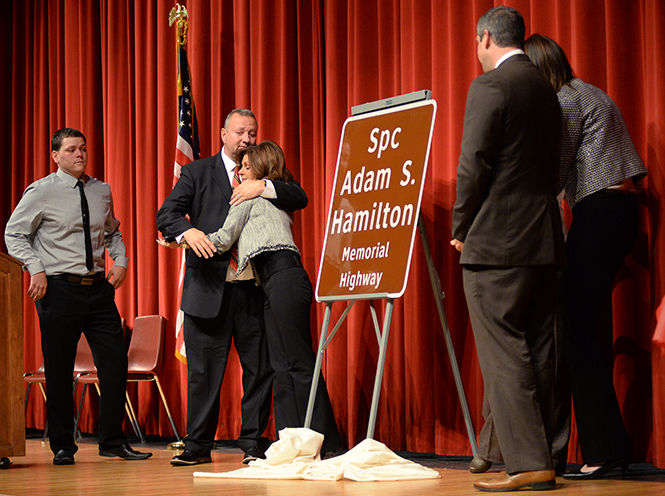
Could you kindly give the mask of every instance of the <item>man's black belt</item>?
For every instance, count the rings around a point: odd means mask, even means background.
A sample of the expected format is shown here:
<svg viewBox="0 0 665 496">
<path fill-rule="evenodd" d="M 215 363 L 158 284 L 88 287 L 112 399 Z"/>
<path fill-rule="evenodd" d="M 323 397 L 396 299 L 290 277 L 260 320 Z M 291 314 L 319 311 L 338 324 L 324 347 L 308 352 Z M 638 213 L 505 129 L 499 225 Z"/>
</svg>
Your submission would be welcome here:
<svg viewBox="0 0 665 496">
<path fill-rule="evenodd" d="M 51 276 L 52 278 L 66 281 L 73 284 L 77 284 L 87 286 L 91 285 L 104 279 L 104 272 L 99 272 L 92 275 L 85 276 L 81 276 L 72 274 L 59 274 Z"/>
</svg>

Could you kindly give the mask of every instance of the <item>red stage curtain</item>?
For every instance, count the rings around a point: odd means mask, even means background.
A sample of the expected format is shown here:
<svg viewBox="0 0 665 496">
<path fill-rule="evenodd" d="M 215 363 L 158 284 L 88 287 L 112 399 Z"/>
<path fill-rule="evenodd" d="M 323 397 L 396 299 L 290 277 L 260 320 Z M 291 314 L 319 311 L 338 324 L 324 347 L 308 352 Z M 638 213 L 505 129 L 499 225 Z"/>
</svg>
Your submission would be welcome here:
<svg viewBox="0 0 665 496">
<path fill-rule="evenodd" d="M 311 279 L 317 275 L 341 127 L 352 105 L 426 88 L 432 90 L 439 107 L 422 210 L 446 298 L 444 303 L 476 430 L 481 426 L 482 383 L 462 289 L 457 253 L 449 246 L 451 209 L 455 196 L 455 177 L 467 87 L 481 69 L 475 55 L 475 23 L 481 14 L 499 2 L 487 0 L 318 0 L 230 0 L 222 2 L 184 1 L 190 15 L 188 50 L 203 155 L 215 154 L 220 148 L 219 130 L 228 111 L 239 106 L 253 107 L 259 121 L 259 139 L 274 139 L 284 146 L 288 165 L 310 196 L 310 206 L 296 215 L 295 236 Z M 155 213 L 172 186 L 176 117 L 174 32 L 167 20 L 173 1 L 136 2 L 129 0 L 29 0 L 12 2 L 12 23 L 1 34 L 12 78 L 2 86 L 11 97 L 11 118 L 0 119 L 10 159 L 3 171 L 2 226 L 27 185 L 55 169 L 48 157 L 51 132 L 66 125 L 85 131 L 90 149 L 88 172 L 110 183 L 131 263 L 127 281 L 117 294 L 118 307 L 130 326 L 137 315 L 160 313 L 168 319 L 164 379 L 169 402 L 182 432 L 185 428 L 186 370 L 173 356 L 178 255 L 156 245 Z M 655 42 L 659 27 L 665 23 L 665 6 L 658 0 L 573 0 L 557 2 L 514 0 L 507 3 L 524 13 L 528 33 L 539 32 L 555 38 L 564 47 L 578 76 L 606 90 L 620 106 L 635 144 L 650 171 L 640 238 L 622 270 L 615 293 L 615 382 L 637 459 L 665 466 L 664 351 L 651 347 L 655 308 L 665 293 L 664 178 L 665 146 L 665 65 Z M 420 245 L 417 241 L 406 295 L 395 304 L 381 400 L 375 437 L 394 449 L 454 455 L 471 454 Z M 365 436 L 378 348 L 366 302 L 359 302 L 327 352 L 324 369 L 339 426 L 352 446 Z M 239 430 L 240 368 L 234 354 L 224 384 L 218 439 L 235 439 Z M 170 436 L 170 426 L 150 385 L 139 386 L 139 419 L 148 434 Z M 39 330 L 33 305 L 25 301 L 25 369 L 36 368 L 40 362 Z M 44 407 L 35 394 L 27 414 L 28 427 L 44 427 Z M 313 308 L 313 333 L 317 342 L 323 315 L 323 305 Z M 87 414 L 82 428 L 94 431 L 95 415 Z M 580 460 L 574 434 L 570 460 Z M 343 304 L 333 306 L 333 319 L 341 314 Z"/>
</svg>

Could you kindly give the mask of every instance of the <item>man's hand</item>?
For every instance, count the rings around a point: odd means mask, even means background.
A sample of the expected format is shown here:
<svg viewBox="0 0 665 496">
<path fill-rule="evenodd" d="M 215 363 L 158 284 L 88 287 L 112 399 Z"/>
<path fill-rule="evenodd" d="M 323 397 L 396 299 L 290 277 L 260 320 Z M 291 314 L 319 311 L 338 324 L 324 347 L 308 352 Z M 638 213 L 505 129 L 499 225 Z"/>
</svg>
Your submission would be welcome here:
<svg viewBox="0 0 665 496">
<path fill-rule="evenodd" d="M 265 180 L 254 180 L 246 179 L 233 190 L 230 203 L 232 205 L 237 205 L 246 200 L 260 196 L 263 192 L 265 188 Z"/>
<path fill-rule="evenodd" d="M 212 257 L 217 250 L 215 246 L 203 232 L 195 228 L 191 228 L 183 233 L 183 237 L 190 247 L 199 257 L 208 258 Z"/>
<path fill-rule="evenodd" d="M 464 243 L 456 239 L 452 239 L 450 242 L 450 245 L 454 247 L 457 251 L 461 253 L 464 245 Z"/>
<path fill-rule="evenodd" d="M 36 274 L 31 276 L 30 283 L 27 294 L 30 298 L 36 301 L 40 299 L 45 295 L 47 288 L 48 284 L 45 272 L 40 272 Z"/>
<path fill-rule="evenodd" d="M 110 270 L 107 276 L 107 280 L 112 284 L 115 289 L 118 289 L 123 283 L 126 277 L 127 270 L 123 267 L 116 265 L 114 265 Z"/>
</svg>

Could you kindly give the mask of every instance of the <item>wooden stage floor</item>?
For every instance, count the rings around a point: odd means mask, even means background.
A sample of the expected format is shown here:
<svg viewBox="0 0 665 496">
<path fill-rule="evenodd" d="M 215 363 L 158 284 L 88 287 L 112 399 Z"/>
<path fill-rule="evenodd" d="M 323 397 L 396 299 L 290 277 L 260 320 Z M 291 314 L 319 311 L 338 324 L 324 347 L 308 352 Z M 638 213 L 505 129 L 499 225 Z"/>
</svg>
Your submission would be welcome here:
<svg viewBox="0 0 665 496">
<path fill-rule="evenodd" d="M 322 496 L 430 496 L 434 495 L 461 496 L 487 494 L 474 490 L 473 481 L 485 475 L 472 475 L 466 469 L 468 459 L 407 454 L 408 458 L 439 471 L 442 477 L 438 480 L 387 482 L 368 483 L 347 481 L 328 482 L 258 480 L 194 479 L 193 471 L 227 471 L 241 468 L 242 451 L 232 448 L 218 448 L 212 453 L 213 463 L 190 467 L 171 467 L 169 461 L 176 452 L 168 449 L 166 443 L 133 444 L 134 448 L 153 452 L 153 457 L 144 461 L 128 461 L 99 457 L 94 439 L 85 439 L 80 443 L 75 466 L 53 466 L 51 450 L 38 439 L 28 439 L 26 457 L 12 457 L 13 466 L 5 470 L 0 470 L 0 495 L 23 496 L 67 495 L 118 496 L 176 495 L 301 496 L 311 495 Z M 619 478 L 596 481 L 572 482 L 561 478 L 557 478 L 557 491 L 546 493 L 562 496 L 648 496 L 665 495 L 665 471 L 641 464 L 631 466 L 631 477 L 624 480 Z"/>
</svg>

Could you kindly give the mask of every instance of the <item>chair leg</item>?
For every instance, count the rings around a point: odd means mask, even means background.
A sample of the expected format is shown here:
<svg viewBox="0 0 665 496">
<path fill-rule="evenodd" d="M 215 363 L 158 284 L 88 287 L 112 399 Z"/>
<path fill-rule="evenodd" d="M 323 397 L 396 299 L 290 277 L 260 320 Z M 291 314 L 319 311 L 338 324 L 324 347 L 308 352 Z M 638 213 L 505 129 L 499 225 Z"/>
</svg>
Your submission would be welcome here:
<svg viewBox="0 0 665 496">
<path fill-rule="evenodd" d="M 24 413 L 27 413 L 27 408 L 30 394 L 31 390 L 32 383 L 28 382 L 27 384 L 25 396 L 24 401 Z"/>
<path fill-rule="evenodd" d="M 139 438 L 139 442 L 143 444 L 146 442 L 142 434 L 142 432 L 138 423 L 138 419 L 132 405 L 128 392 L 126 390 L 126 397 L 125 408 L 134 432 L 137 436 Z"/>
<path fill-rule="evenodd" d="M 154 375 L 155 382 L 157 386 L 161 399 L 167 413 L 167 415 L 174 433 L 178 441 L 181 441 L 181 439 L 176 428 L 174 421 L 169 408 L 159 380 L 157 376 L 158 375 Z"/>
<path fill-rule="evenodd" d="M 46 403 L 47 399 L 46 393 L 44 387 L 45 386 L 41 383 L 38 383 L 38 385 L 42 394 L 44 400 Z"/>
<path fill-rule="evenodd" d="M 27 414 L 27 409 L 32 383 L 27 383 L 26 392 L 24 402 L 24 410 Z M 42 444 L 44 444 L 46 440 L 48 431 L 48 421 L 46 421 L 42 439 Z M 46 394 L 42 383 L 37 383 L 41 391 L 44 401 L 46 401 Z"/>
<path fill-rule="evenodd" d="M 42 443 L 43 445 L 46 441 L 48 433 L 48 420 L 46 420 L 45 425 L 44 431 L 43 434 Z M 43 398 L 46 403 L 47 399 L 46 394 L 44 387 L 44 385 L 40 382 L 38 385 L 43 397 Z"/>
<path fill-rule="evenodd" d="M 82 407 L 85 395 L 87 384 L 83 384 L 83 386 L 79 402 L 78 408 L 75 419 L 74 433 L 75 443 L 80 437 L 79 427 L 79 422 L 82 410 Z M 76 391 L 77 386 L 78 382 L 75 382 L 74 391 Z"/>
<path fill-rule="evenodd" d="M 135 434 L 139 439 L 140 443 L 144 444 L 145 440 L 140 430 L 136 417 L 129 401 L 129 397 L 126 390 L 126 396 L 125 409 L 129 419 L 130 423 Z M 101 392 L 99 382 L 95 382 L 95 387 L 100 398 L 101 396 Z"/>
</svg>

